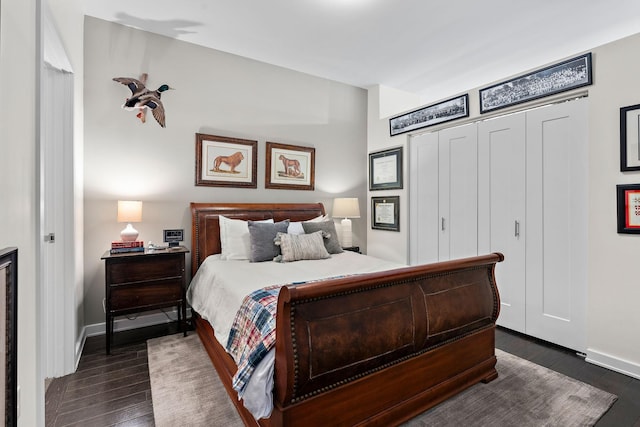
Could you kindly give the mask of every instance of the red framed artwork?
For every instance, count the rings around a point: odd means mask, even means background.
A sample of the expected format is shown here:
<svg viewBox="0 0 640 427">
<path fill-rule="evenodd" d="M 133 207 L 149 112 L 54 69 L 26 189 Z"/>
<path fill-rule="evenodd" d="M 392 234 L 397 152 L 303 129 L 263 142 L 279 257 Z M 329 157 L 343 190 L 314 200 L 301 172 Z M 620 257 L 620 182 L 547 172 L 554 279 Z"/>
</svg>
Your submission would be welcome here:
<svg viewBox="0 0 640 427">
<path fill-rule="evenodd" d="M 617 185 L 617 223 L 618 233 L 635 234 L 640 234 L 640 184 L 625 184 L 623 185 Z"/>
</svg>

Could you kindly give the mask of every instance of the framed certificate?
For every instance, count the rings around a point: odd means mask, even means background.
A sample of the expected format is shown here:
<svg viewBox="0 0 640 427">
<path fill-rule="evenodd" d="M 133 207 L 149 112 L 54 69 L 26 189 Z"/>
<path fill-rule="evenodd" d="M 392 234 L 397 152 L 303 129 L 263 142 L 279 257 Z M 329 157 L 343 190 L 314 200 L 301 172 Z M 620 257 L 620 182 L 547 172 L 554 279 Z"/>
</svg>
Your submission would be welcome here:
<svg viewBox="0 0 640 427">
<path fill-rule="evenodd" d="M 392 196 L 388 197 L 371 197 L 371 225 L 372 229 L 376 229 L 394 231 L 399 231 L 399 196 Z"/>
<path fill-rule="evenodd" d="M 630 184 L 628 185 L 617 185 L 617 233 L 634 234 L 640 234 L 640 184 Z"/>
<path fill-rule="evenodd" d="M 620 171 L 635 171 L 640 170 L 640 105 L 633 105 L 626 107 L 620 108 Z"/>
<path fill-rule="evenodd" d="M 369 190 L 403 189 L 402 168 L 402 147 L 398 147 L 391 149 L 369 154 Z"/>
</svg>

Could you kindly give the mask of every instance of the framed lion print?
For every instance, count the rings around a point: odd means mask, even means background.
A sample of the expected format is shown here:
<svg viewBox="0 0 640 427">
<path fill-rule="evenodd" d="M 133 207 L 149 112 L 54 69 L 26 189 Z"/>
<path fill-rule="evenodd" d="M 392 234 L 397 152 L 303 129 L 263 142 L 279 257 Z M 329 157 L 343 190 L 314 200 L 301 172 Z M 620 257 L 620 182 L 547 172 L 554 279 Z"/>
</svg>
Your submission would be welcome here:
<svg viewBox="0 0 640 427">
<path fill-rule="evenodd" d="M 195 186 L 204 186 L 235 187 L 246 188 L 257 188 L 257 141 L 196 133 L 196 167 Z"/>
<path fill-rule="evenodd" d="M 307 190 L 314 190 L 315 158 L 315 149 L 311 147 L 306 147 L 276 143 L 274 142 L 266 142 L 266 165 L 265 188 L 278 189 Z"/>
</svg>

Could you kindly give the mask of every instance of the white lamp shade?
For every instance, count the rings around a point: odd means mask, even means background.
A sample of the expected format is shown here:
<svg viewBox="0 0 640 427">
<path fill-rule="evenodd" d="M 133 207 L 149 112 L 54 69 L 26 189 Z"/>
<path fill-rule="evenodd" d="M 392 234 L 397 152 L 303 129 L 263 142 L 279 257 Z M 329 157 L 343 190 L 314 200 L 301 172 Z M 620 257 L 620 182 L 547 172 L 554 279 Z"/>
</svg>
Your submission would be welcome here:
<svg viewBox="0 0 640 427">
<path fill-rule="evenodd" d="M 118 201 L 118 205 L 117 222 L 125 222 L 129 223 L 134 222 L 141 222 L 142 216 L 142 201 Z"/>
<path fill-rule="evenodd" d="M 340 218 L 360 218 L 360 213 L 358 199 L 356 198 L 335 198 L 333 206 L 333 217 Z"/>
<path fill-rule="evenodd" d="M 142 201 L 118 201 L 118 207 L 117 222 L 125 222 L 129 224 L 121 231 L 120 235 L 122 241 L 135 241 L 140 233 L 130 224 L 133 222 L 141 222 L 142 216 Z"/>
<path fill-rule="evenodd" d="M 358 199 L 356 198 L 335 198 L 333 206 L 333 217 L 344 218 L 341 222 L 341 247 L 350 247 L 353 245 L 352 240 L 352 226 L 350 218 L 360 218 L 360 213 Z"/>
</svg>

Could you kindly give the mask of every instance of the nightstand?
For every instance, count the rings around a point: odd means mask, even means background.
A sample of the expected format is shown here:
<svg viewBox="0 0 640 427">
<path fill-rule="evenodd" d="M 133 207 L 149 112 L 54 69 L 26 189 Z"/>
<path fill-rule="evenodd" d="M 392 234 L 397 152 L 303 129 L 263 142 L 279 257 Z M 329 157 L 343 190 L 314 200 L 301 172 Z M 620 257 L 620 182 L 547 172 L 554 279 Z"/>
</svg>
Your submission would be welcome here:
<svg viewBox="0 0 640 427">
<path fill-rule="evenodd" d="M 346 251 L 350 251 L 358 253 L 360 253 L 360 249 L 359 246 L 352 246 L 350 247 L 343 247 L 342 249 Z"/>
<path fill-rule="evenodd" d="M 179 247 L 168 250 L 147 250 L 139 252 L 112 254 L 107 250 L 101 259 L 105 260 L 105 303 L 106 325 L 106 352 L 110 355 L 114 317 L 168 307 L 178 307 L 178 321 L 183 332 L 186 337 L 186 296 L 185 254 L 189 252 L 186 248 Z"/>
</svg>

